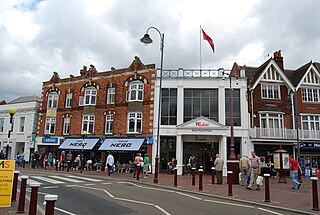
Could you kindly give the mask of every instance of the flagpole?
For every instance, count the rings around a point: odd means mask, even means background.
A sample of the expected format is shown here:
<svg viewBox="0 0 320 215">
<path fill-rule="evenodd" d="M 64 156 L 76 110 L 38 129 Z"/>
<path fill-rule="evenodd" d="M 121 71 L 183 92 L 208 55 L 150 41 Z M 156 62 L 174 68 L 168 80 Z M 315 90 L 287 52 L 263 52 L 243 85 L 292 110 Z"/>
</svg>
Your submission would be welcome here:
<svg viewBox="0 0 320 215">
<path fill-rule="evenodd" d="M 199 55 L 200 59 L 200 72 L 202 68 L 202 54 L 201 39 L 201 35 L 202 31 L 201 33 L 202 28 L 200 24 L 200 36 L 199 34 L 200 38 L 199 36 L 200 47 L 200 51 Z"/>
</svg>

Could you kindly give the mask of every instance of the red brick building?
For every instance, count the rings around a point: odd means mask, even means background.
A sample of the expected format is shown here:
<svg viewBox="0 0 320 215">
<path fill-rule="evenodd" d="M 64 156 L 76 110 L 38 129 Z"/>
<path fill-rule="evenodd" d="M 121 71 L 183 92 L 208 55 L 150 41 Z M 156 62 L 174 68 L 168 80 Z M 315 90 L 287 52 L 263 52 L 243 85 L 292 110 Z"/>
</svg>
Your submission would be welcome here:
<svg viewBox="0 0 320 215">
<path fill-rule="evenodd" d="M 97 150 L 104 140 L 113 138 L 114 142 L 121 141 L 138 139 L 143 140 L 143 146 L 139 149 L 146 152 L 151 156 L 151 152 L 153 119 L 154 87 L 155 65 L 144 65 L 137 56 L 129 67 L 124 69 L 117 69 L 111 68 L 111 71 L 99 72 L 92 64 L 88 69 L 85 65 L 80 71 L 80 75 L 71 75 L 67 78 L 61 78 L 55 71 L 50 80 L 43 82 L 42 91 L 37 143 L 38 150 L 47 154 L 51 151 L 54 155 L 58 155 L 60 144 L 72 140 L 76 142 L 84 141 L 82 135 L 84 130 L 87 134 L 84 138 L 90 141 L 85 144 L 84 148 L 91 156 L 98 156 L 104 159 L 105 150 L 101 151 Z M 118 156 L 122 153 L 116 153 L 121 149 L 116 149 L 114 153 Z M 67 146 L 60 148 L 69 151 Z M 123 155 L 126 151 L 121 150 Z M 132 150 L 129 146 L 128 151 Z M 120 158 L 115 156 L 116 160 Z M 130 155 L 137 152 L 132 152 Z"/>
</svg>

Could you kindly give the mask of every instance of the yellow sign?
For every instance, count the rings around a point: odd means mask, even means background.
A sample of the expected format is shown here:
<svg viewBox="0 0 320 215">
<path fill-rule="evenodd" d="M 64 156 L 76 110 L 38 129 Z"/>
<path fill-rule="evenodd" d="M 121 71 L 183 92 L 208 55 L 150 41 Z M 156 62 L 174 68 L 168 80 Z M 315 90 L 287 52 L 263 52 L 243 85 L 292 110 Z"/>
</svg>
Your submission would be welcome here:
<svg viewBox="0 0 320 215">
<path fill-rule="evenodd" d="M 13 182 L 14 170 L 15 165 L 14 160 L 0 160 L 0 207 L 10 207 L 11 205 L 11 199 Z"/>
</svg>

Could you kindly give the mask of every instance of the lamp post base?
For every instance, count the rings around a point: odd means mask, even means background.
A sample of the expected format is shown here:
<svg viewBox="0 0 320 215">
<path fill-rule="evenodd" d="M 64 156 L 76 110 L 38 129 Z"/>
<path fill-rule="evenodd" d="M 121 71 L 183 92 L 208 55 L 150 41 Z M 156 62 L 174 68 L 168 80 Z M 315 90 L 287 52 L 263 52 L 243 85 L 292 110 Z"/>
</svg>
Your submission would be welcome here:
<svg viewBox="0 0 320 215">
<path fill-rule="evenodd" d="M 155 168 L 154 181 L 152 182 L 157 183 L 158 183 L 158 179 L 159 167 L 159 158 L 157 155 L 155 158 Z"/>
<path fill-rule="evenodd" d="M 281 170 L 279 170 L 279 178 L 278 183 L 287 183 L 285 176 L 285 171 Z"/>
<path fill-rule="evenodd" d="M 232 182 L 234 184 L 239 184 L 239 161 L 237 160 L 227 160 L 227 169 L 228 171 L 232 171 L 234 173 L 232 173 L 233 175 L 231 183 Z"/>
</svg>

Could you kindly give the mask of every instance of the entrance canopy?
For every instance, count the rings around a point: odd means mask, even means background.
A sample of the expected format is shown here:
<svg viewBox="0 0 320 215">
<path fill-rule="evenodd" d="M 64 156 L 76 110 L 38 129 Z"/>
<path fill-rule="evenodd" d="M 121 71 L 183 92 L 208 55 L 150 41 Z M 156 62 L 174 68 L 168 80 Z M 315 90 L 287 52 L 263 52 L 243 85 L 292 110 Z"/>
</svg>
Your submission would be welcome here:
<svg viewBox="0 0 320 215">
<path fill-rule="evenodd" d="M 64 144 L 60 145 L 59 149 L 72 150 L 83 150 L 81 149 L 88 150 L 92 150 L 92 148 L 96 145 L 99 140 L 98 138 L 90 139 L 84 139 L 78 138 L 80 139 L 67 139 L 62 143 Z"/>
<path fill-rule="evenodd" d="M 138 151 L 145 140 L 145 138 L 120 138 L 114 139 L 116 138 L 111 138 L 105 140 L 100 147 L 99 150 L 104 151 Z"/>
</svg>

